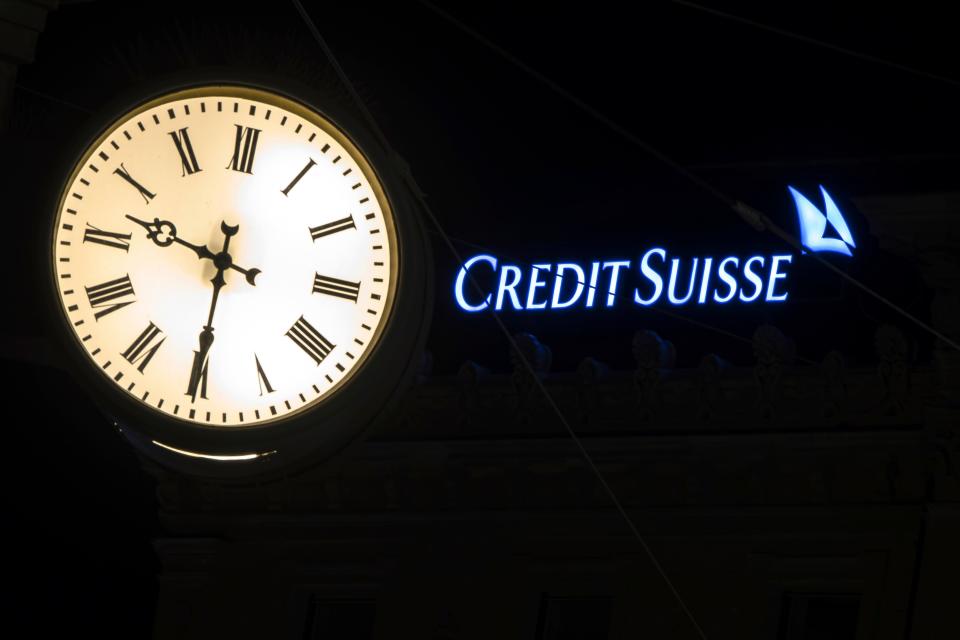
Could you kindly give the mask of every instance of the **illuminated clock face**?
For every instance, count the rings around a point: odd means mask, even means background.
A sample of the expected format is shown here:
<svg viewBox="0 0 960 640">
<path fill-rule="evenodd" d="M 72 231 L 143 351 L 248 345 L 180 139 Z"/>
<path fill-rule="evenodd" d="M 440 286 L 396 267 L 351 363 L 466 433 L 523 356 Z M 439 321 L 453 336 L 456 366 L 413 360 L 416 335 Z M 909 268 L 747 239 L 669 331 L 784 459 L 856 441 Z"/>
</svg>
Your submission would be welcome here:
<svg viewBox="0 0 960 640">
<path fill-rule="evenodd" d="M 396 284 L 396 236 L 392 211 L 377 176 L 360 151 L 336 125 L 311 108 L 271 92 L 243 87 L 209 86 L 174 92 L 139 107 L 117 119 L 83 156 L 63 190 L 53 240 L 54 269 L 64 314 L 85 354 L 119 390 L 171 418 L 210 426 L 235 427 L 268 423 L 325 402 L 346 385 L 374 348 L 390 315 Z"/>
</svg>

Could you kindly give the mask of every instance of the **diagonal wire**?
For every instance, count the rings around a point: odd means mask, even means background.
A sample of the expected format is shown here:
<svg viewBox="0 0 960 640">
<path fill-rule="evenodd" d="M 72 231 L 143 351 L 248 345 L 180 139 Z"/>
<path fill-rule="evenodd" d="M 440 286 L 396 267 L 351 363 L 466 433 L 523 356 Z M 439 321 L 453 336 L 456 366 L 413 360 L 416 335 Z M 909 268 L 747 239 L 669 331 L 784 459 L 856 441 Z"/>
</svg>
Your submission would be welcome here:
<svg viewBox="0 0 960 640">
<path fill-rule="evenodd" d="M 775 223 L 765 214 L 741 201 L 734 199 L 634 134 L 593 107 L 589 105 L 478 32 L 427 0 L 417 0 L 417 2 L 495 52 L 533 77 L 592 117 L 673 169 L 732 209 L 745 221 L 758 231 L 769 231 L 798 251 L 804 250 L 799 241 Z M 960 344 L 829 262 L 816 253 L 810 252 L 811 256 L 818 262 L 844 279 L 959 352 Z"/>
<path fill-rule="evenodd" d="M 943 333 L 921 320 L 892 301 L 888 298 L 872 289 L 822 257 L 817 253 L 809 251 L 808 255 L 852 285 L 871 296 L 939 339 L 960 353 L 960 344 Z M 804 250 L 800 243 L 790 234 L 772 221 L 765 215 L 761 214 L 768 230 L 799 252 Z"/>
<path fill-rule="evenodd" d="M 823 48 L 864 61 L 889 67 L 905 73 L 953 85 L 960 86 L 960 80 L 919 69 L 893 61 L 847 48 L 838 45 L 740 16 L 685 0 L 665 0 L 668 2 L 752 27 L 757 29 L 766 31 L 807 44 Z"/>
<path fill-rule="evenodd" d="M 734 200 L 668 156 L 638 137 L 632 132 L 565 89 L 552 80 L 450 14 L 427 0 L 416 0 L 417 2 L 449 22 L 530 75 L 610 129 L 677 171 L 728 206 L 734 206 Z"/>
<path fill-rule="evenodd" d="M 688 165 L 692 170 L 741 170 L 761 168 L 818 167 L 833 166 L 846 166 L 870 164 L 902 164 L 932 162 L 956 162 L 960 158 L 960 154 L 954 153 L 915 153 L 907 154 L 857 156 L 838 156 L 823 158 L 784 157 L 777 159 L 735 161 L 727 162 L 706 162 Z"/>
<path fill-rule="evenodd" d="M 94 113 L 91 109 L 65 99 L 31 88 L 20 83 L 16 83 L 16 88 L 24 92 L 44 99 L 49 101 L 72 109 L 86 114 L 90 114 Z"/>
<path fill-rule="evenodd" d="M 600 470 L 576 434 L 535 370 L 500 317 L 491 310 L 490 314 L 508 341 L 524 368 L 564 427 L 582 456 L 660 575 L 686 614 L 701 639 L 706 640 L 705 634 L 678 591 Z M 351 81 L 337 61 L 331 50 L 299 0 L 292 0 L 293 4 L 351 96 L 388 153 L 390 148 L 382 131 L 356 91 Z M 458 264 L 462 264 L 462 257 L 433 212 L 406 165 L 394 156 L 398 169 Z M 480 287 L 471 276 L 471 284 L 479 293 Z"/>
</svg>

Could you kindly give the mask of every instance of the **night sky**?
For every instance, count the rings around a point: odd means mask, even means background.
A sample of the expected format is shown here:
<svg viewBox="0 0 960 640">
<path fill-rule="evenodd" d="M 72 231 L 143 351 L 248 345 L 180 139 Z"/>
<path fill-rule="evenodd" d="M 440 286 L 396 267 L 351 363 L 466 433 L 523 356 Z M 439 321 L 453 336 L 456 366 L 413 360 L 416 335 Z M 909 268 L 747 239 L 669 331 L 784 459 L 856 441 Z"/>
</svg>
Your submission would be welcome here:
<svg viewBox="0 0 960 640">
<path fill-rule="evenodd" d="M 113 100 L 151 78 L 194 66 L 223 66 L 286 75 L 320 88 L 345 105 L 348 99 L 290 3 L 186 3 L 75 2 L 50 14 L 33 63 L 21 66 L 3 157 L 10 312 L 3 315 L 6 351 L 20 356 L 3 360 L 9 403 L 29 409 L 5 424 L 14 434 L 4 478 L 12 508 L 4 534 L 18 594 L 12 611 L 50 629 L 108 629 L 128 638 L 148 634 L 153 612 L 155 563 L 149 540 L 160 533 L 152 488 L 129 451 L 67 374 L 45 366 L 41 296 L 47 295 L 37 256 L 56 190 L 87 129 Z M 541 8 L 494 1 L 467 7 L 445 2 L 458 18 L 725 193 L 761 209 L 785 229 L 798 231 L 788 183 L 812 195 L 821 183 L 836 197 L 859 244 L 854 258 L 828 258 L 922 318 L 929 317 L 929 296 L 912 265 L 879 250 L 852 199 L 860 195 L 953 190 L 960 161 L 955 115 L 960 84 L 921 77 L 785 38 L 664 0 L 645 3 L 628 15 L 613 1 Z M 659 245 L 680 256 L 791 252 L 773 236 L 756 232 L 714 198 L 417 2 L 372 3 L 304 3 L 397 152 L 407 161 L 440 221 L 465 256 L 486 250 L 514 262 L 637 258 L 647 248 Z M 853 363 L 871 363 L 873 331 L 883 321 L 903 327 L 921 360 L 929 359 L 931 339 L 808 260 L 791 273 L 795 298 L 787 304 L 678 309 L 679 313 L 747 339 L 759 324 L 771 322 L 796 341 L 798 354 L 815 362 L 837 348 Z M 916 6 L 808 2 L 748 4 L 710 3 L 713 7 L 936 74 L 960 78 L 960 46 L 952 19 Z M 751 345 L 629 304 L 628 298 L 610 310 L 503 314 L 511 332 L 532 332 L 553 349 L 554 370 L 570 370 L 587 355 L 623 370 L 633 366 L 629 340 L 637 329 L 653 329 L 676 344 L 680 366 L 695 366 L 704 353 L 715 352 L 736 365 L 751 365 Z M 508 368 L 506 341 L 486 314 L 465 315 L 453 305 L 451 291 L 457 265 L 431 228 L 435 267 L 435 307 L 429 347 L 437 375 L 451 374 L 468 358 L 501 372 Z"/>
</svg>

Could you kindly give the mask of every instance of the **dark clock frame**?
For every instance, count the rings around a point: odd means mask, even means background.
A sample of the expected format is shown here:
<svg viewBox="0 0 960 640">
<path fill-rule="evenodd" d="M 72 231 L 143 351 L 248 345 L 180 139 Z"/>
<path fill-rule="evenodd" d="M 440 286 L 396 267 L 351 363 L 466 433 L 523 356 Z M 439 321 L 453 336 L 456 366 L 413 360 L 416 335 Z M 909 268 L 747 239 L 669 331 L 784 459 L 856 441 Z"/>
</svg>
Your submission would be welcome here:
<svg viewBox="0 0 960 640">
<path fill-rule="evenodd" d="M 44 314 L 59 359 L 89 394 L 104 414 L 138 451 L 160 465 L 182 473 L 219 479 L 240 478 L 283 472 L 327 459 L 359 438 L 390 411 L 409 382 L 419 362 L 427 332 L 433 301 L 433 280 L 431 252 L 415 197 L 401 172 L 399 157 L 390 149 L 385 148 L 351 109 L 336 99 L 295 81 L 222 69 L 207 69 L 166 77 L 126 91 L 92 118 L 89 127 L 78 135 L 55 173 L 50 200 L 42 212 L 50 217 L 39 254 L 44 257 L 48 308 Z M 88 358 L 73 335 L 67 316 L 59 303 L 53 251 L 59 200 L 72 171 L 88 149 L 119 116 L 167 93 L 213 84 L 267 90 L 314 110 L 330 120 L 357 147 L 379 179 L 394 215 L 396 239 L 396 286 L 392 310 L 372 352 L 344 384 L 330 398 L 266 425 L 220 428 L 166 417 L 144 405 L 111 383 Z M 255 453 L 264 454 L 249 460 L 218 460 L 181 454 L 154 444 L 155 439 L 177 449 L 212 456 L 236 456 Z"/>
</svg>

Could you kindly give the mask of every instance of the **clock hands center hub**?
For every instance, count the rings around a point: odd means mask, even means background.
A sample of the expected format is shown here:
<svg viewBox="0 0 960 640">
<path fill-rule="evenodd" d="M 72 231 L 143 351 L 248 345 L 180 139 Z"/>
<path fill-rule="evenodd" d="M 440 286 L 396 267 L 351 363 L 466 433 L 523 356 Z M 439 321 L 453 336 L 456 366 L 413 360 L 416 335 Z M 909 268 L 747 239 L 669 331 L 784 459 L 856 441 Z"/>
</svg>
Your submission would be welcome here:
<svg viewBox="0 0 960 640">
<path fill-rule="evenodd" d="M 230 268 L 233 266 L 232 259 L 229 253 L 225 252 L 220 252 L 214 256 L 213 262 L 217 269 L 222 271 Z"/>
</svg>

